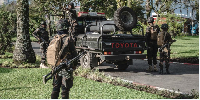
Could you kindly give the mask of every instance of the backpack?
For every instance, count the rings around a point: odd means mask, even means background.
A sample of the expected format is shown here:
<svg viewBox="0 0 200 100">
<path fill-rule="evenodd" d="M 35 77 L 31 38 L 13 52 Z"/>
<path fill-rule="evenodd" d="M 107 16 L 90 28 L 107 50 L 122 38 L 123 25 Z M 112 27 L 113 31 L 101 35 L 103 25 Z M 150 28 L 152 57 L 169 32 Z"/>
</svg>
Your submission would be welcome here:
<svg viewBox="0 0 200 100">
<path fill-rule="evenodd" d="M 151 40 L 157 40 L 157 33 L 158 31 L 156 26 L 151 26 L 150 29 L 151 36 Z"/>
<path fill-rule="evenodd" d="M 157 37 L 157 43 L 158 47 L 161 47 L 164 43 L 166 32 L 160 32 Z"/>
<path fill-rule="evenodd" d="M 61 49 L 62 44 L 62 40 L 64 36 L 65 38 L 66 34 L 61 34 L 63 35 L 55 35 L 53 39 L 49 44 L 49 46 L 48 46 L 46 55 L 47 63 L 52 66 L 56 66 L 60 63 L 57 63 L 61 61 L 60 57 L 62 52 L 62 47 Z M 68 36 L 67 39 L 65 40 L 68 40 Z M 64 44 L 67 45 L 67 43 Z"/>
</svg>

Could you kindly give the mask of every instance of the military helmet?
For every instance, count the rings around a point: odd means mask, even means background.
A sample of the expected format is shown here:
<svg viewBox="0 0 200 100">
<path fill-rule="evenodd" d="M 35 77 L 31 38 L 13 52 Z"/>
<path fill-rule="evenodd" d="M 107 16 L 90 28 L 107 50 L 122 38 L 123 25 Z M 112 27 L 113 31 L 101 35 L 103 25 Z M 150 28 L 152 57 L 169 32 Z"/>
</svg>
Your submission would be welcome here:
<svg viewBox="0 0 200 100">
<path fill-rule="evenodd" d="M 74 4 L 75 3 L 71 2 L 68 4 L 71 5 L 71 8 L 74 9 Z"/>
<path fill-rule="evenodd" d="M 42 21 L 40 25 L 46 25 L 46 22 L 44 21 Z"/>
<path fill-rule="evenodd" d="M 61 30 L 65 30 L 68 29 L 69 25 L 69 22 L 65 19 L 61 19 L 61 21 L 60 19 L 56 25 L 56 29 L 57 31 Z"/>
<path fill-rule="evenodd" d="M 161 27 L 161 29 L 168 29 L 168 24 L 162 24 Z"/>
<path fill-rule="evenodd" d="M 147 23 L 153 23 L 154 22 L 154 18 L 153 17 L 149 17 L 147 21 L 149 22 Z"/>
</svg>

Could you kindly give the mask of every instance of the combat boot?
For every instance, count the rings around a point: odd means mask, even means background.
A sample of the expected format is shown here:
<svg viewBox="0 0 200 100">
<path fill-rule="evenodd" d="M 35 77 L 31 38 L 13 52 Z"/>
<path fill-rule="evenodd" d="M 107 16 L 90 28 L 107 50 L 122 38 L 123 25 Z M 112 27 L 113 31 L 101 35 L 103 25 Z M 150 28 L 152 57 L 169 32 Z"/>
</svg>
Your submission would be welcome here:
<svg viewBox="0 0 200 100">
<path fill-rule="evenodd" d="M 52 99 L 58 99 L 59 95 L 59 92 L 57 91 L 52 91 L 51 98 Z"/>
<path fill-rule="evenodd" d="M 155 64 L 154 67 L 154 71 L 156 71 L 157 73 L 158 70 Z"/>
<path fill-rule="evenodd" d="M 62 91 L 61 96 L 62 94 L 62 99 L 69 99 L 69 91 L 65 90 L 66 91 Z"/>
<path fill-rule="evenodd" d="M 48 68 L 45 64 L 41 63 L 40 66 L 40 68 Z"/>
<path fill-rule="evenodd" d="M 149 68 L 145 69 L 148 71 L 152 71 L 153 69 L 154 68 L 150 65 L 149 64 Z"/>
</svg>

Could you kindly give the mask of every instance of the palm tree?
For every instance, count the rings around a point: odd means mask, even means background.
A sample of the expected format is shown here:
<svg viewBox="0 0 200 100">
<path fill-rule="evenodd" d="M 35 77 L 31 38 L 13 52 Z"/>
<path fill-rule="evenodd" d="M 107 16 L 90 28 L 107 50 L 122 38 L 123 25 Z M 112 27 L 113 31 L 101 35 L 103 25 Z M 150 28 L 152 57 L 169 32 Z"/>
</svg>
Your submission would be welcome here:
<svg viewBox="0 0 200 100">
<path fill-rule="evenodd" d="M 13 52 L 13 59 L 14 63 L 19 64 L 27 62 L 28 63 L 34 63 L 36 60 L 35 54 L 32 47 L 29 34 L 29 5 L 28 0 L 17 0 L 17 40 L 15 46 L 15 50 Z"/>
</svg>

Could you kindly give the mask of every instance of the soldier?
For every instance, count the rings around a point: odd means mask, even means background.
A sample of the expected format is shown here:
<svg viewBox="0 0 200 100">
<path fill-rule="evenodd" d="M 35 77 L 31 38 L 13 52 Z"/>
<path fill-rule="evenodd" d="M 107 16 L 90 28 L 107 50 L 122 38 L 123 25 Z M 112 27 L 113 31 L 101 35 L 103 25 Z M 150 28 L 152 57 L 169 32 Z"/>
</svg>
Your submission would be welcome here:
<svg viewBox="0 0 200 100">
<path fill-rule="evenodd" d="M 152 71 L 157 71 L 157 66 L 156 68 L 157 61 L 157 57 L 156 59 L 157 55 L 158 48 L 157 45 L 157 34 L 158 34 L 160 30 L 158 26 L 159 25 L 155 25 L 153 24 L 154 20 L 153 17 L 149 17 L 148 19 L 148 23 L 149 25 L 146 30 L 146 40 L 147 38 L 146 43 L 148 48 L 147 51 L 147 55 L 149 67 L 147 70 Z M 152 58 L 153 59 L 154 69 L 152 66 Z"/>
<path fill-rule="evenodd" d="M 46 51 L 49 43 L 49 39 L 48 32 L 46 30 L 46 26 L 47 26 L 45 21 L 42 21 L 40 25 L 42 25 L 38 28 L 32 33 L 35 38 L 38 39 L 38 40 L 40 44 L 40 48 L 42 53 L 41 57 L 41 61 L 40 68 L 48 68 L 45 63 L 46 63 Z"/>
<path fill-rule="evenodd" d="M 69 19 L 70 20 L 68 20 L 70 24 L 69 31 L 70 35 L 74 36 L 75 34 L 76 36 L 76 28 L 78 24 L 77 22 L 77 18 L 76 9 L 75 11 L 74 3 L 72 2 L 70 3 L 69 4 L 67 9 L 69 12 L 68 13 Z"/>
<path fill-rule="evenodd" d="M 61 96 L 62 94 L 62 99 L 69 99 L 69 93 L 70 89 L 73 85 L 73 70 L 65 69 L 63 69 L 63 70 L 56 74 L 53 78 L 53 90 L 51 96 L 52 99 L 58 99 L 60 90 L 60 86 L 62 90 Z M 65 59 L 69 60 L 77 56 L 77 51 L 76 51 L 73 39 L 69 35 L 67 29 L 69 25 L 66 23 L 68 23 L 67 20 L 59 20 L 56 30 L 57 30 L 57 34 L 63 36 L 61 44 L 62 46 L 61 48 L 62 52 L 60 57 L 61 61 L 63 59 Z M 74 69 L 76 68 L 77 64 L 77 62 L 74 62 L 74 64 L 71 64 L 70 67 Z M 70 38 L 67 38 L 68 37 Z"/>
<path fill-rule="evenodd" d="M 166 69 L 166 73 L 169 74 L 170 74 L 169 69 L 169 67 L 170 63 L 169 65 L 170 55 L 170 44 L 173 42 L 171 36 L 167 31 L 168 31 L 168 24 L 162 24 L 161 28 L 162 30 L 159 34 L 158 36 L 161 38 L 158 38 L 158 46 L 160 46 L 159 53 L 160 51 L 160 64 L 159 62 L 160 70 L 160 74 L 163 74 L 163 61 L 165 61 Z"/>
</svg>

